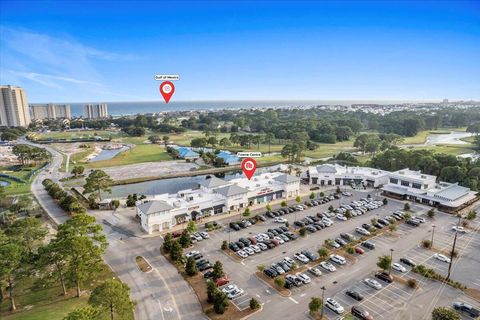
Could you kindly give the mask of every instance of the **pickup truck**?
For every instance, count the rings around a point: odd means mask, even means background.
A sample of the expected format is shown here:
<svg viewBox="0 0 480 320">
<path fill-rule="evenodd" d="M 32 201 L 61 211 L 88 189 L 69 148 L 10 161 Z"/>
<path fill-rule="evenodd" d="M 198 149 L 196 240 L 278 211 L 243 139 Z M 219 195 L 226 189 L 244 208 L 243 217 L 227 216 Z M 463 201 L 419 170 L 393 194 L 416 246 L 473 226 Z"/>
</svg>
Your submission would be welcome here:
<svg viewBox="0 0 480 320">
<path fill-rule="evenodd" d="M 480 311 L 469 305 L 461 302 L 453 302 L 453 308 L 456 310 L 463 312 L 467 314 L 474 319 L 480 316 Z"/>
</svg>

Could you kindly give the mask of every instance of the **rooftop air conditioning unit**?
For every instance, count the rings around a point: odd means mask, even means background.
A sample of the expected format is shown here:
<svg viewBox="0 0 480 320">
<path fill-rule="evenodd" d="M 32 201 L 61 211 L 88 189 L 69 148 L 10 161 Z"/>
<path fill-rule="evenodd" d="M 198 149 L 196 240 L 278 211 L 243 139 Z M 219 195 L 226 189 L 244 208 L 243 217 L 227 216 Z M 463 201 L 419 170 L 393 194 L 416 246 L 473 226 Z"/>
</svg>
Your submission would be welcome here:
<svg viewBox="0 0 480 320">
<path fill-rule="evenodd" d="M 181 206 L 181 202 L 179 201 L 175 201 L 173 204 L 174 207 L 179 208 Z"/>
</svg>

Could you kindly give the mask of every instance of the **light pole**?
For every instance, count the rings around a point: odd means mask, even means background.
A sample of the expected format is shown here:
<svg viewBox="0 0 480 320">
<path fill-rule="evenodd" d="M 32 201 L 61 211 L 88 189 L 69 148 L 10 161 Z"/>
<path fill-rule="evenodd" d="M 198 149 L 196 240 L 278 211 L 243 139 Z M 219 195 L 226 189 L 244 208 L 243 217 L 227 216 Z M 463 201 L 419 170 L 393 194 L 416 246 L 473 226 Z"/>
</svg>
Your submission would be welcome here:
<svg viewBox="0 0 480 320">
<path fill-rule="evenodd" d="M 389 275 L 391 274 L 393 259 L 393 253 L 394 249 L 391 248 L 390 251 L 391 252 L 390 259 L 389 274 Z"/>
<path fill-rule="evenodd" d="M 320 319 L 323 319 L 324 311 L 324 294 L 326 289 L 325 286 L 323 286 L 321 287 L 322 293 L 322 302 L 321 311 L 321 315 Z"/>
<path fill-rule="evenodd" d="M 447 276 L 446 279 L 448 281 L 450 277 L 451 272 L 451 268 L 454 256 L 456 243 L 458 232 L 458 227 L 460 224 L 460 222 L 462 217 L 460 214 L 458 217 L 459 219 L 457 223 L 457 227 L 455 230 L 455 234 L 451 252 L 450 255 L 450 259 Z"/>
<path fill-rule="evenodd" d="M 435 227 L 436 227 L 435 224 L 432 224 L 432 231 L 431 244 L 431 248 L 433 248 L 434 233 Z"/>
</svg>

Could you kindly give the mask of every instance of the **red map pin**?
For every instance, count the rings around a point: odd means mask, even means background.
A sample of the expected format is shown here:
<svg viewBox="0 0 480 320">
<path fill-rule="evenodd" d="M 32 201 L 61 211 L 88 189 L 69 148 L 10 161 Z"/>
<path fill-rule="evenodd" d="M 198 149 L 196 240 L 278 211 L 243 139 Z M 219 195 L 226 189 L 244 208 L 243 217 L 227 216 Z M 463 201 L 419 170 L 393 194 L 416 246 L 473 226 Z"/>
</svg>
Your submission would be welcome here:
<svg viewBox="0 0 480 320">
<path fill-rule="evenodd" d="M 243 172 L 247 177 L 250 180 L 256 170 L 257 165 L 255 160 L 252 158 L 245 158 L 242 162 L 242 170 Z"/>
<path fill-rule="evenodd" d="M 162 95 L 166 103 L 168 103 L 172 96 L 175 90 L 175 88 L 172 82 L 168 81 L 164 81 L 166 82 L 162 82 L 160 86 L 160 92 Z"/>
</svg>

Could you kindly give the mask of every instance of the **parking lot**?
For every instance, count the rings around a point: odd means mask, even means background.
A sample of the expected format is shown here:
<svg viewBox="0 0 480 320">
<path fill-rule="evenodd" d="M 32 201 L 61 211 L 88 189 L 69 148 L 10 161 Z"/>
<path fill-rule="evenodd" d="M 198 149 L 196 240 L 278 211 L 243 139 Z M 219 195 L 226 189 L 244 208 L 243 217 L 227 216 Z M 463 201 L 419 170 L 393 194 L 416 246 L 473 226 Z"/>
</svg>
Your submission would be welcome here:
<svg viewBox="0 0 480 320">
<path fill-rule="evenodd" d="M 334 239 L 344 232 L 355 234 L 354 229 L 364 223 L 370 223 L 371 218 L 379 218 L 403 208 L 403 202 L 389 199 L 389 204 L 344 222 L 335 218 L 332 226 L 281 245 L 273 249 L 257 253 L 241 260 L 234 259 L 223 252 L 220 248 L 222 241 L 236 241 L 241 237 L 248 237 L 281 225 L 270 219 L 239 231 L 232 231 L 228 226 L 228 221 L 222 221 L 224 228 L 218 231 L 210 233 L 210 239 L 196 243 L 193 248 L 199 251 L 213 263 L 217 260 L 222 261 L 226 275 L 246 293 L 232 302 L 240 309 L 246 308 L 251 297 L 255 297 L 264 307 L 263 311 L 251 318 L 257 319 L 276 318 L 305 319 L 309 301 L 312 296 L 322 297 L 321 287 L 326 286 L 325 297 L 334 297 L 348 312 L 352 305 L 358 305 L 369 311 L 377 319 L 387 318 L 402 319 L 417 319 L 418 312 L 426 313 L 425 308 L 433 309 L 435 304 L 451 306 L 452 299 L 469 302 L 478 307 L 478 302 L 472 300 L 457 290 L 409 272 L 400 275 L 396 270 L 391 272 L 405 278 L 416 278 L 420 285 L 420 290 L 409 289 L 404 283 L 394 283 L 386 285 L 379 291 L 365 285 L 362 280 L 367 277 L 373 277 L 378 256 L 390 253 L 390 249 L 394 249 L 393 255 L 395 263 L 401 257 L 407 257 L 417 262 L 433 268 L 438 272 L 446 273 L 447 263 L 434 259 L 433 252 L 418 246 L 423 239 L 430 239 L 432 228 L 432 221 L 428 220 L 416 228 L 402 223 L 392 235 L 375 236 L 372 240 L 376 245 L 376 250 L 366 250 L 365 254 L 356 256 L 357 261 L 349 261 L 343 266 L 335 265 L 337 270 L 331 273 L 322 269 L 323 276 L 318 277 L 310 276 L 312 283 L 291 289 L 292 295 L 286 298 L 277 294 L 274 289 L 254 276 L 258 265 L 268 266 L 281 260 L 286 256 L 293 257 L 293 254 L 306 249 L 315 253 L 328 238 Z M 452 267 L 452 279 L 474 286 L 479 277 L 472 267 L 476 266 L 480 269 L 478 258 L 472 252 L 480 247 L 480 240 L 477 232 L 473 232 L 458 236 L 457 245 L 461 257 L 460 262 L 455 261 Z M 451 229 L 457 218 L 438 212 L 433 221 L 436 225 L 433 245 L 437 248 L 450 245 L 454 234 Z M 326 204 L 282 216 L 293 226 L 293 221 L 318 212 L 324 212 L 331 204 L 335 207 L 367 196 L 366 192 L 352 191 L 353 197 L 344 197 Z M 344 292 L 349 289 L 358 290 L 364 297 L 364 301 L 358 302 L 346 296 Z M 423 214 L 430 208 L 412 203 L 412 211 L 417 215 Z M 336 319 L 341 317 L 325 307 L 325 313 L 329 319 Z M 435 302 L 432 306 L 432 291 L 436 298 Z M 469 266 L 465 266 L 463 262 L 472 260 Z"/>
</svg>

